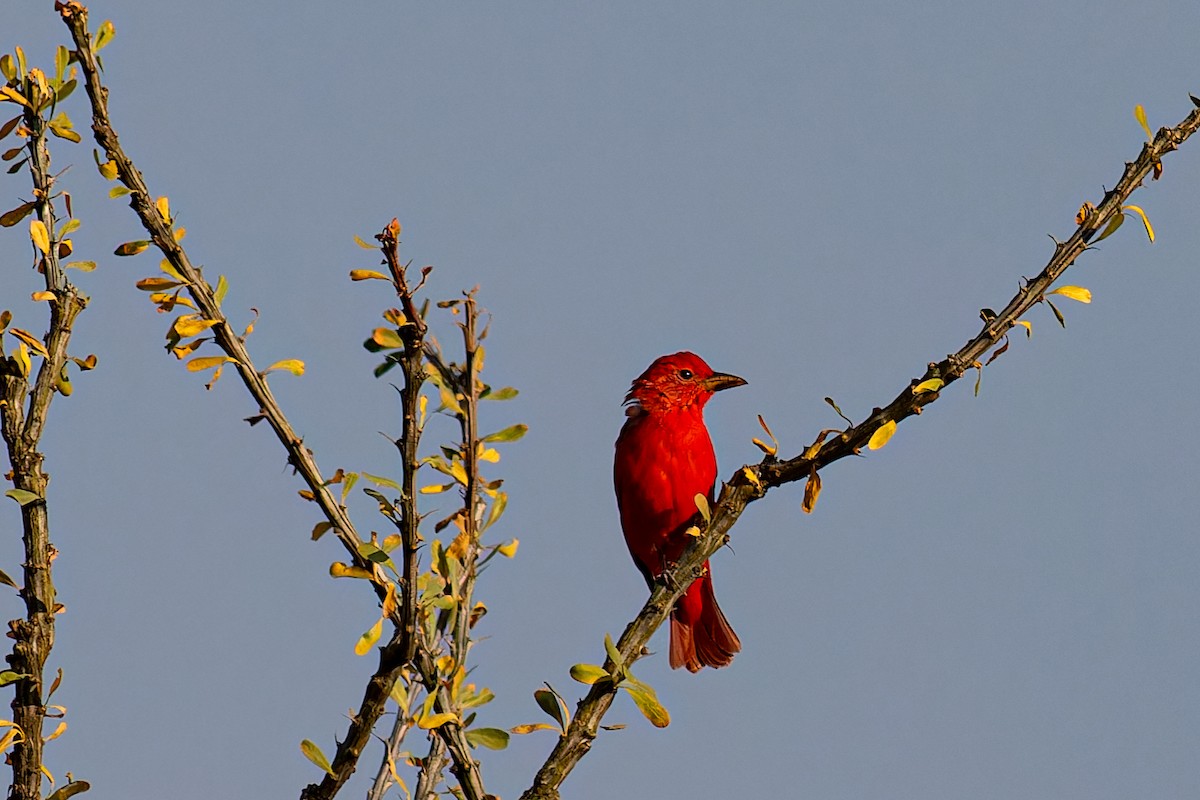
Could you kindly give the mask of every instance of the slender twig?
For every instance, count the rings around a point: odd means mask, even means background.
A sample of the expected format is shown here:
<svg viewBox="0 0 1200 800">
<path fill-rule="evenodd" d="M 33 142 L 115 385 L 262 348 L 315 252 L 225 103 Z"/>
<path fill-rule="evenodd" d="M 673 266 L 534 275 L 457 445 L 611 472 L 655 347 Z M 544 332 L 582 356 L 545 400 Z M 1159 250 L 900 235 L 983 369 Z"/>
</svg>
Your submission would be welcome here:
<svg viewBox="0 0 1200 800">
<path fill-rule="evenodd" d="M 980 358 L 1003 340 L 1006 335 L 1033 306 L 1042 301 L 1047 290 L 1121 210 L 1126 201 L 1166 154 L 1175 150 L 1200 127 L 1200 107 L 1173 128 L 1161 128 L 1152 141 L 1144 145 L 1136 161 L 1128 163 L 1120 179 L 1095 208 L 1087 212 L 1070 238 L 1056 245 L 1055 252 L 1042 272 L 1025 284 L 997 315 L 988 317 L 982 330 L 957 352 L 936 363 L 930 363 L 922 378 L 912 380 L 893 401 L 831 440 L 812 447 L 796 457 L 780 462 L 768 456 L 762 463 L 741 468 L 724 484 L 708 525 L 696 519 L 703 532 L 684 552 L 676 564 L 661 576 L 640 614 L 627 626 L 616 646 L 627 665 L 642 655 L 652 635 L 668 617 L 675 602 L 701 572 L 702 564 L 728 541 L 730 530 L 748 504 L 762 497 L 771 488 L 804 479 L 833 462 L 860 452 L 880 426 L 919 414 L 922 407 L 939 399 L 940 391 L 914 392 L 914 388 L 924 381 L 938 378 L 947 386 L 977 365 Z M 611 681 L 596 682 L 577 706 L 577 713 L 524 794 L 523 800 L 558 798 L 561 784 L 590 748 L 600 722 L 613 701 L 616 689 Z M 614 670 L 612 661 L 606 661 L 605 669 Z"/>
<path fill-rule="evenodd" d="M 49 247 L 39 255 L 38 268 L 43 273 L 46 292 L 51 292 L 49 330 L 44 339 L 46 354 L 31 388 L 25 374 L 14 366 L 16 360 L 0 359 L 0 426 L 11 466 L 13 486 L 38 498 L 21 502 L 24 552 L 22 596 L 27 616 L 9 622 L 9 635 L 14 641 L 12 652 L 6 657 L 12 671 L 22 676 L 14 685 L 13 721 L 22 733 L 11 754 L 13 778 L 9 796 L 12 800 L 35 800 L 41 796 L 44 720 L 46 715 L 44 669 L 55 639 L 55 616 L 59 611 L 51 569 L 56 552 L 50 541 L 46 492 L 49 476 L 42 472 L 44 456 L 38 449 L 55 390 L 63 390 L 64 367 L 74 320 L 86 305 L 86 298 L 67 280 L 59 259 L 59 247 L 54 206 L 55 191 L 46 139 L 48 125 L 42 115 L 39 91 L 28 91 L 31 103 L 23 107 L 23 122 L 28 131 L 28 162 L 33 184 L 37 218 L 46 230 Z"/>
</svg>

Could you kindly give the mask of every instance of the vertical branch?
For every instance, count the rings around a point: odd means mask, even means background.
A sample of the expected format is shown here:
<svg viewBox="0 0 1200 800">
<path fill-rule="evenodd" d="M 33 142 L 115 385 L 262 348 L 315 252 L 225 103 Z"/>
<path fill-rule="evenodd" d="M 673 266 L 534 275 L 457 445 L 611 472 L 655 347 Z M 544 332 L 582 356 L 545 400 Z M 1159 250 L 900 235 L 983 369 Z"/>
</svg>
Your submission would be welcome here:
<svg viewBox="0 0 1200 800">
<path fill-rule="evenodd" d="M 394 442 L 400 453 L 402 472 L 402 505 L 399 523 L 401 537 L 403 588 L 401 613 L 404 641 L 401 657 L 404 663 L 411 662 L 416 650 L 418 551 L 420 540 L 418 530 L 420 518 L 416 503 L 417 491 L 416 482 L 419 465 L 419 444 L 422 431 L 419 408 L 422 387 L 425 379 L 424 360 L 424 342 L 427 326 L 415 303 L 414 290 L 409 286 L 405 265 L 401 265 L 398 252 L 400 224 L 394 220 L 377 236 L 398 297 L 403 307 L 404 324 L 400 326 L 399 334 L 403 344 L 401 359 L 404 383 L 400 391 L 402 424 L 400 437 Z"/>
<path fill-rule="evenodd" d="M 464 398 L 462 406 L 464 413 L 460 421 L 466 483 L 463 489 L 464 501 L 464 533 L 467 542 L 459 607 L 452 644 L 455 666 L 465 668 L 470 646 L 470 625 L 479 543 L 480 504 L 479 495 L 479 456 L 481 445 L 479 440 L 477 423 L 479 396 L 479 385 L 477 377 L 479 362 L 479 346 L 476 334 L 478 312 L 473 292 L 467 293 L 464 303 L 464 321 L 461 326 L 465 358 L 460 388 Z"/>
<path fill-rule="evenodd" d="M 67 253 L 70 246 L 60 242 L 55 231 L 54 184 L 46 141 L 48 126 L 41 111 L 53 113 L 55 85 L 48 86 L 44 74 L 32 69 L 20 86 L 29 102 L 22 107 L 37 221 L 46 236 L 33 238 L 39 253 L 37 268 L 43 275 L 50 308 L 49 330 L 43 340 L 43 361 L 31 388 L 27 381 L 31 366 L 28 358 L 3 360 L 0 364 L 2 430 L 15 489 L 25 494 L 20 496 L 24 551 L 22 599 L 25 605 L 25 618 L 10 621 L 8 635 L 14 642 L 12 652 L 6 657 L 12 671 L 20 676 L 14 687 L 13 720 L 21 734 L 10 757 L 13 774 L 9 797 L 13 800 L 35 800 L 41 796 L 44 740 L 42 734 L 46 713 L 45 666 L 55 640 L 55 616 L 60 609 L 52 577 L 52 563 L 57 553 L 50 540 L 46 492 L 49 476 L 41 472 L 44 456 L 38 448 L 55 390 L 69 393 L 64 371 L 73 322 L 87 301 L 67 280 L 59 260 L 60 247 Z"/>
</svg>

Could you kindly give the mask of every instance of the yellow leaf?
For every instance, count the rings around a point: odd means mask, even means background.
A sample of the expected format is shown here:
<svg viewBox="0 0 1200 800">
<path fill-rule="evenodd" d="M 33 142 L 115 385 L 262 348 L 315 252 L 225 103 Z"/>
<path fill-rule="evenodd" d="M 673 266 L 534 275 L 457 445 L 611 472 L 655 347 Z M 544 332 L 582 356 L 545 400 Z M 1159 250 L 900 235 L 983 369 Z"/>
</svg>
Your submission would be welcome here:
<svg viewBox="0 0 1200 800">
<path fill-rule="evenodd" d="M 179 227 L 172 231 L 173 238 L 177 241 L 182 241 L 185 237 L 187 233 L 187 229 L 184 227 Z"/>
<path fill-rule="evenodd" d="M 117 166 L 114 161 L 109 160 L 98 166 L 100 174 L 107 180 L 115 180 L 118 174 Z"/>
<path fill-rule="evenodd" d="M 701 534 L 699 527 L 692 525 L 684 531 L 685 535 L 694 538 L 698 538 Z"/>
<path fill-rule="evenodd" d="M 373 279 L 380 280 L 390 280 L 387 276 L 375 270 L 361 269 L 352 269 L 349 274 L 351 281 L 360 281 Z"/>
<path fill-rule="evenodd" d="M 36 302 L 44 300 L 53 302 L 56 298 L 53 292 L 49 291 L 40 291 L 32 294 L 31 299 Z"/>
<path fill-rule="evenodd" d="M 302 360 L 294 359 L 284 359 L 273 364 L 264 371 L 264 374 L 277 370 L 285 370 L 296 376 L 304 375 L 305 365 Z"/>
<path fill-rule="evenodd" d="M 470 539 L 465 533 L 459 533 L 455 538 L 449 547 L 446 551 L 447 555 L 460 561 L 465 558 L 469 549 Z"/>
<path fill-rule="evenodd" d="M 430 730 L 438 728 L 447 723 L 458 719 L 454 713 L 443 713 L 424 716 L 419 719 L 417 723 L 419 728 L 426 730 Z"/>
<path fill-rule="evenodd" d="M 748 467 L 742 467 L 742 473 L 750 483 L 754 485 L 760 492 L 764 489 L 761 481 L 756 473 Z"/>
<path fill-rule="evenodd" d="M 96 262 L 92 261 L 77 261 L 68 263 L 64 266 L 69 269 L 77 269 L 83 272 L 90 272 L 95 270 L 97 266 Z"/>
<path fill-rule="evenodd" d="M 355 234 L 354 241 L 361 247 L 368 250 L 376 250 L 376 247 L 367 243 L 361 238 Z"/>
<path fill-rule="evenodd" d="M 164 277 L 155 276 L 142 279 L 138 281 L 135 285 L 139 290 L 153 292 L 158 292 L 183 285 L 181 282 Z"/>
<path fill-rule="evenodd" d="M 944 386 L 944 381 L 939 378 L 933 378 L 921 382 L 913 388 L 913 393 L 917 394 L 937 392 Z"/>
<path fill-rule="evenodd" d="M 802 510 L 806 513 L 812 513 L 813 509 L 821 491 L 821 480 L 818 472 L 814 468 L 810 474 L 805 486 L 802 504 Z"/>
<path fill-rule="evenodd" d="M 383 617 L 380 617 L 371 628 L 361 636 L 355 646 L 354 651 L 357 655 L 362 656 L 368 653 L 375 644 L 380 638 L 382 633 Z"/>
<path fill-rule="evenodd" d="M 876 450 L 881 448 L 886 445 L 895 432 L 897 426 L 895 420 L 890 420 L 878 428 L 871 437 L 868 443 L 868 448 L 872 450 Z"/>
<path fill-rule="evenodd" d="M 0 97 L 6 98 L 10 101 L 25 106 L 30 106 L 29 101 L 20 92 L 13 88 L 6 86 L 0 86 Z"/>
<path fill-rule="evenodd" d="M 1155 236 L 1152 226 L 1146 214 L 1140 207 L 1133 205 L 1122 206 L 1122 211 L 1132 211 L 1138 214 L 1141 218 L 1149 240 L 1153 243 Z"/>
<path fill-rule="evenodd" d="M 487 448 L 481 451 L 478 456 L 479 460 L 491 463 L 497 463 L 500 459 L 500 454 L 495 448 Z"/>
<path fill-rule="evenodd" d="M 361 579 L 369 579 L 373 578 L 372 572 L 358 566 L 336 562 L 330 565 L 330 576 L 336 578 L 341 578 L 345 577 Z"/>
<path fill-rule="evenodd" d="M 431 485 L 420 488 L 418 493 L 427 494 L 435 494 L 447 491 L 458 484 L 453 483 L 440 485 Z"/>
<path fill-rule="evenodd" d="M 778 443 L 776 438 L 765 421 L 762 415 L 757 415 L 758 422 L 771 441 L 770 445 L 756 438 L 752 439 L 752 443 L 756 445 L 768 455 L 775 456 L 778 451 Z"/>
<path fill-rule="evenodd" d="M 217 324 L 218 320 L 210 320 L 202 319 L 197 315 L 186 315 L 180 317 L 175 323 L 173 327 L 176 334 L 181 338 L 188 338 L 196 335 L 208 329 Z"/>
<path fill-rule="evenodd" d="M 1134 110 L 1134 114 L 1137 121 L 1144 131 L 1148 140 L 1153 141 L 1153 134 L 1148 124 L 1144 108 L 1141 104 L 1136 104 Z"/>
<path fill-rule="evenodd" d="M 372 334 L 372 340 L 377 344 L 385 348 L 394 349 L 403 347 L 403 343 L 399 335 L 395 330 L 384 327 L 379 327 L 374 330 Z"/>
<path fill-rule="evenodd" d="M 777 448 L 767 444 L 758 438 L 752 438 L 752 443 L 764 452 L 765 454 L 773 456 L 777 453 Z"/>
<path fill-rule="evenodd" d="M 170 213 L 168 197 L 166 196 L 160 196 L 156 202 L 156 207 L 163 220 L 169 222 L 170 220 Z"/>
<path fill-rule="evenodd" d="M 25 330 L 17 328 L 10 328 L 7 332 L 15 337 L 29 346 L 34 352 L 43 357 L 48 357 L 48 353 L 41 341 Z"/>
<path fill-rule="evenodd" d="M 186 344 L 173 348 L 171 352 L 175 355 L 177 359 L 182 359 L 200 347 L 204 342 L 209 340 L 209 337 L 203 337 L 192 341 Z"/>
<path fill-rule="evenodd" d="M 1082 287 L 1068 285 L 1059 287 L 1046 294 L 1058 294 L 1085 304 L 1091 302 L 1092 296 L 1090 290 Z"/>
<path fill-rule="evenodd" d="M 123 243 L 114 250 L 114 254 L 118 256 L 131 256 L 136 255 L 144 251 L 150 246 L 151 242 L 146 240 L 138 240 Z"/>
<path fill-rule="evenodd" d="M 528 723 L 515 726 L 509 729 L 511 733 L 519 735 L 528 734 L 540 730 L 546 730 L 557 731 L 558 727 L 547 723 Z"/>
<path fill-rule="evenodd" d="M 497 549 L 500 554 L 506 557 L 511 558 L 515 556 L 519 546 L 519 539 L 515 538 L 510 541 L 498 547 Z"/>
<path fill-rule="evenodd" d="M 216 367 L 233 360 L 232 358 L 225 356 L 212 356 L 210 357 L 200 357 L 194 358 L 188 361 L 186 367 L 187 371 L 196 372 Z"/>
<path fill-rule="evenodd" d="M 48 742 L 62 735 L 67 730 L 67 723 L 63 721 L 60 721 L 55 730 L 50 736 L 44 738 L 42 742 Z"/>
<path fill-rule="evenodd" d="M 711 511 L 709 502 L 707 497 L 701 493 L 697 493 L 694 497 L 694 503 L 706 523 L 711 520 Z"/>
<path fill-rule="evenodd" d="M 30 235 L 33 242 L 40 252 L 44 255 L 49 253 L 50 246 L 47 228 L 43 222 L 39 219 L 34 219 L 30 221 Z"/>
<path fill-rule="evenodd" d="M 1018 320 L 1014 322 L 1016 325 L 1020 325 L 1025 327 L 1027 335 L 1027 339 L 1031 337 L 1032 329 L 1032 325 L 1030 322 L 1023 320 Z"/>
<path fill-rule="evenodd" d="M 301 743 L 300 747 L 303 755 L 314 764 L 330 775 L 336 777 L 327 758 L 316 744 L 306 738 Z"/>
<path fill-rule="evenodd" d="M 28 350 L 25 344 L 21 343 L 14 354 L 14 357 L 17 363 L 18 370 L 23 377 L 27 377 L 31 374 L 32 365 Z"/>
</svg>

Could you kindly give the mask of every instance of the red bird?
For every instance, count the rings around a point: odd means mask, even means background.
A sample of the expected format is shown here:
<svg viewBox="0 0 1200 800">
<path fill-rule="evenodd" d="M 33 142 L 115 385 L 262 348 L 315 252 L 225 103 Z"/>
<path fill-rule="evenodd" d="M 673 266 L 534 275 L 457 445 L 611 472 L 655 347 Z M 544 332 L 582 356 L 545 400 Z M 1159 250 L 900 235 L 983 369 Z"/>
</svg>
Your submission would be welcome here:
<svg viewBox="0 0 1200 800">
<path fill-rule="evenodd" d="M 660 357 L 632 384 L 626 399 L 628 417 L 615 444 L 614 483 L 624 537 L 635 563 L 652 589 L 655 578 L 679 558 L 689 541 L 684 529 L 697 511 L 695 496 L 703 493 L 711 503 L 717 471 L 715 452 L 703 419 L 703 407 L 715 392 L 748 383 L 740 377 L 713 371 L 704 360 L 689 351 Z M 705 666 L 726 667 L 741 648 L 740 641 L 717 604 L 707 561 L 702 576 L 694 581 L 671 612 L 670 666 L 695 672 Z"/>
</svg>

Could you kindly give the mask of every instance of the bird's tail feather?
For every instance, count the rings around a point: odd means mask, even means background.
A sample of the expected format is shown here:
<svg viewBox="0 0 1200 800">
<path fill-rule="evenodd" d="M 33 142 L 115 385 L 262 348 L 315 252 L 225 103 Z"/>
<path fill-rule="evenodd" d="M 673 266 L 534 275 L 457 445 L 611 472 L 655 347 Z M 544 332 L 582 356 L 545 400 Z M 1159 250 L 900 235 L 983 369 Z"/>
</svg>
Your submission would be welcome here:
<svg viewBox="0 0 1200 800">
<path fill-rule="evenodd" d="M 706 563 L 705 574 L 694 582 L 672 611 L 670 635 L 670 664 L 672 668 L 686 667 L 690 672 L 696 672 L 705 666 L 717 668 L 727 666 L 741 647 L 740 640 L 728 622 L 716 601 Z"/>
</svg>

